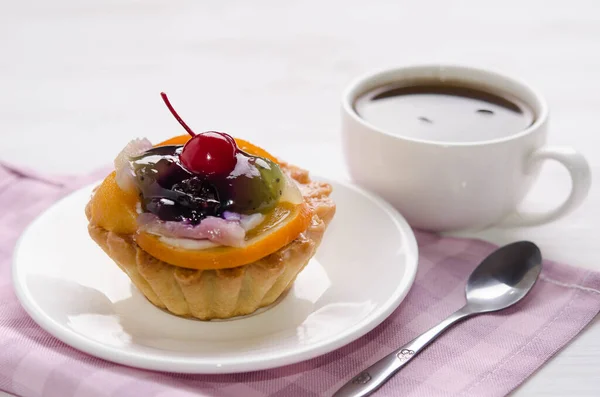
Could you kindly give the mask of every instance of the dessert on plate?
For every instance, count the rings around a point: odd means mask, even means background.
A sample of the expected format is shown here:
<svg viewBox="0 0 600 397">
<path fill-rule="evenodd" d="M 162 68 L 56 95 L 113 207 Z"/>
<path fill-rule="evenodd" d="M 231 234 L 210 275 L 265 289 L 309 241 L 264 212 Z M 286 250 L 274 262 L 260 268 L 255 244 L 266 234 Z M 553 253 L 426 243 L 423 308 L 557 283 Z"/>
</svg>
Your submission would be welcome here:
<svg viewBox="0 0 600 397">
<path fill-rule="evenodd" d="M 307 171 L 278 160 L 266 151 L 248 142 L 221 132 L 212 131 L 195 134 L 177 114 L 163 92 L 162 97 L 171 112 L 189 134 L 175 137 L 154 146 L 146 139 L 132 140 L 114 160 L 115 168 L 94 191 L 85 209 L 90 236 L 130 278 L 133 283 L 152 304 L 173 314 L 205 320 L 229 318 L 249 314 L 274 302 L 292 286 L 293 282 L 315 253 L 327 228 L 335 213 L 335 205 L 330 196 L 332 185 L 311 180 Z"/>
</svg>

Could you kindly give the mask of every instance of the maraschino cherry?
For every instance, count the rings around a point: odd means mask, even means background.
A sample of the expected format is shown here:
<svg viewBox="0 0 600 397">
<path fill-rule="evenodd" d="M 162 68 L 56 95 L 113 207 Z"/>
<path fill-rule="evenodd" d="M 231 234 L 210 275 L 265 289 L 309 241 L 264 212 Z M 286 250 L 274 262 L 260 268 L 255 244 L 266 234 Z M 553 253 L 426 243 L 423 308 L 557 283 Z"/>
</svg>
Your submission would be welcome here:
<svg viewBox="0 0 600 397">
<path fill-rule="evenodd" d="M 227 134 L 214 131 L 207 131 L 196 135 L 191 129 L 180 117 L 174 109 L 168 99 L 166 94 L 162 91 L 161 96 L 170 111 L 176 119 L 192 137 L 185 145 L 180 155 L 180 159 L 183 166 L 193 173 L 205 176 L 227 175 L 234 169 L 237 162 L 236 156 L 238 149 L 234 139 Z"/>
</svg>

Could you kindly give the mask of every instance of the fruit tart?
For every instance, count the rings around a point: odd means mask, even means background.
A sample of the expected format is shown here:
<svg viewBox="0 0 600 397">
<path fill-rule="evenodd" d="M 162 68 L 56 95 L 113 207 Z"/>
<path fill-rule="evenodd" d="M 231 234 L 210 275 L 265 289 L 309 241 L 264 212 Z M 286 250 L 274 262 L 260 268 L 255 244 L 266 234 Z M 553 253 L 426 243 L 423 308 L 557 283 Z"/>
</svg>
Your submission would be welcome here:
<svg viewBox="0 0 600 397">
<path fill-rule="evenodd" d="M 330 196 L 332 185 L 311 180 L 307 171 L 278 160 L 263 149 L 224 133 L 212 131 L 195 134 L 177 114 L 163 92 L 162 96 L 170 111 L 190 135 L 177 136 L 154 146 L 146 139 L 137 139 L 130 142 L 114 160 L 115 168 L 94 191 L 85 209 L 90 236 L 130 278 L 139 291 L 154 305 L 176 315 L 206 320 L 221 319 L 250 314 L 273 303 L 292 286 L 295 279 L 313 256 L 335 212 L 335 205 Z"/>
</svg>

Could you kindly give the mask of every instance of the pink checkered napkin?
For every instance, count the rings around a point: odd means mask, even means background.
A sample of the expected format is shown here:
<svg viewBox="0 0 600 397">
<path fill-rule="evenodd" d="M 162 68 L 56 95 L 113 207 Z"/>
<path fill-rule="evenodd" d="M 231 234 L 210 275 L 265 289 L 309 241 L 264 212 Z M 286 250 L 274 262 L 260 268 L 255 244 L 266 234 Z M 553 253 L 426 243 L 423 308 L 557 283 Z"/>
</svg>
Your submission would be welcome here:
<svg viewBox="0 0 600 397">
<path fill-rule="evenodd" d="M 420 265 L 414 286 L 400 308 L 372 332 L 345 347 L 315 359 L 281 368 L 250 373 L 226 375 L 182 375 L 145 371 L 114 364 L 82 353 L 60 342 L 39 328 L 22 310 L 13 292 L 9 271 L 11 252 L 20 233 L 31 220 L 54 201 L 91 179 L 87 178 L 45 178 L 33 173 L 0 165 L 0 389 L 22 396 L 66 397 L 125 396 L 163 397 L 208 396 L 328 396 L 357 372 L 437 323 L 463 304 L 464 284 L 472 269 L 496 247 L 481 241 L 462 239 L 440 238 L 432 234 L 419 233 Z M 600 274 L 546 261 L 541 278 L 529 296 L 516 306 L 501 312 L 472 318 L 452 328 L 378 391 L 376 396 L 503 396 L 516 387 L 581 331 L 600 312 Z"/>
</svg>

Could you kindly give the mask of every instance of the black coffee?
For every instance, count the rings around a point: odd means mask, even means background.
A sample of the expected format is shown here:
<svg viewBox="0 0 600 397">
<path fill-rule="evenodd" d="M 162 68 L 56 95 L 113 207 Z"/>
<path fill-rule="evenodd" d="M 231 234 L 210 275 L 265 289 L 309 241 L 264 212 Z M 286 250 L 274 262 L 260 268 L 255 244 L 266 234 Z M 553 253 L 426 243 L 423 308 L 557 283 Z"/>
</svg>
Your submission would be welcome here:
<svg viewBox="0 0 600 397">
<path fill-rule="evenodd" d="M 355 111 L 364 119 L 379 129 L 395 134 L 419 139 L 446 142 L 467 142 L 493 140 L 521 132 L 534 122 L 534 113 L 527 105 L 515 98 L 509 98 L 481 90 L 464 86 L 426 83 L 406 86 L 390 85 L 377 88 L 362 95 L 355 101 Z"/>
</svg>

